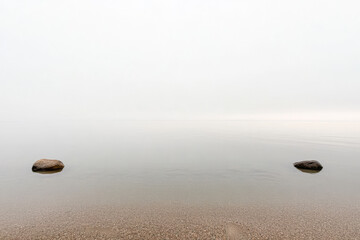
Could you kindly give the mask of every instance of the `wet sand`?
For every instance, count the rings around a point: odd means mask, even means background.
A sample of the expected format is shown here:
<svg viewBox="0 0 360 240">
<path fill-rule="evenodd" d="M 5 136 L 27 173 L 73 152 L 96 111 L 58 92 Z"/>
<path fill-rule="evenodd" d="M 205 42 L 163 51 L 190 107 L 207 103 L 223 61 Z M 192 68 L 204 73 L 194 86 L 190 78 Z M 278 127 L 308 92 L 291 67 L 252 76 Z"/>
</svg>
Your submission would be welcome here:
<svg viewBox="0 0 360 240">
<path fill-rule="evenodd" d="M 265 207 L 248 205 L 239 207 L 233 206 L 220 207 L 216 206 L 190 206 L 173 204 L 173 205 L 131 206 L 99 206 L 35 208 L 27 210 L 15 209 L 1 210 L 1 220 L 0 239 L 146 239 L 360 239 L 360 206 L 330 206 L 311 206 L 307 205 L 269 206 Z"/>
</svg>

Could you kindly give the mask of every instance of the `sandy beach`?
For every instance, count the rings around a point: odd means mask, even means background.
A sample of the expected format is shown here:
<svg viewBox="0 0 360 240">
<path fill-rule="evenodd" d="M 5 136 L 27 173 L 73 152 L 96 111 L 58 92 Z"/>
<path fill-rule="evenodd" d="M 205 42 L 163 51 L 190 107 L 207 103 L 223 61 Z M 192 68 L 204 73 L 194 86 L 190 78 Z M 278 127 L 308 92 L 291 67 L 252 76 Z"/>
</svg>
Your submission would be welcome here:
<svg viewBox="0 0 360 240">
<path fill-rule="evenodd" d="M 217 206 L 154 205 L 150 206 L 100 206 L 49 208 L 37 208 L 26 211 L 19 209 L 1 210 L 0 225 L 0 239 L 8 240 L 23 239 L 359 239 L 360 233 L 360 206 L 308 206 L 299 204 L 295 205 L 266 207 L 248 205 L 240 207 L 232 206 L 221 207 Z"/>
</svg>

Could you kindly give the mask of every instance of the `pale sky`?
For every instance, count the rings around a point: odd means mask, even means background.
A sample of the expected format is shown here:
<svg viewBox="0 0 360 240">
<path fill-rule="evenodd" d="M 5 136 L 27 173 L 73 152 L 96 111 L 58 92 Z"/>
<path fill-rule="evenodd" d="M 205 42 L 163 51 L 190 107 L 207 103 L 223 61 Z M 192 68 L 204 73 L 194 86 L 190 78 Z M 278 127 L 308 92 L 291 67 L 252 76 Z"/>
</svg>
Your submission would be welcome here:
<svg viewBox="0 0 360 240">
<path fill-rule="evenodd" d="M 330 118 L 360 118 L 360 1 L 338 0 L 267 1 L 253 0 L 172 0 L 157 1 L 149 0 L 99 1 L 81 0 L 41 1 L 0 0 L 0 119 L 227 119 L 287 117 L 301 119 L 310 116 Z"/>
</svg>

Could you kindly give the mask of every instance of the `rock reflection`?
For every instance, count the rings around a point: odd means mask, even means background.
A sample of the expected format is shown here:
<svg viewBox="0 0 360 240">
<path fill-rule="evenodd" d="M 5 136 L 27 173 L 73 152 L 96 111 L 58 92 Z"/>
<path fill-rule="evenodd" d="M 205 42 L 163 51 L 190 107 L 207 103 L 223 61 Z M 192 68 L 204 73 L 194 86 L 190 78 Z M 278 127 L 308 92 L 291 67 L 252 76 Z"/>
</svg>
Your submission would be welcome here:
<svg viewBox="0 0 360 240">
<path fill-rule="evenodd" d="M 57 169 L 59 170 L 44 171 L 37 171 L 31 170 L 35 173 L 42 174 L 55 174 L 60 172 L 64 169 Z"/>
<path fill-rule="evenodd" d="M 305 173 L 314 174 L 318 173 L 322 170 L 317 170 L 303 169 L 297 168 L 298 170 Z"/>
</svg>

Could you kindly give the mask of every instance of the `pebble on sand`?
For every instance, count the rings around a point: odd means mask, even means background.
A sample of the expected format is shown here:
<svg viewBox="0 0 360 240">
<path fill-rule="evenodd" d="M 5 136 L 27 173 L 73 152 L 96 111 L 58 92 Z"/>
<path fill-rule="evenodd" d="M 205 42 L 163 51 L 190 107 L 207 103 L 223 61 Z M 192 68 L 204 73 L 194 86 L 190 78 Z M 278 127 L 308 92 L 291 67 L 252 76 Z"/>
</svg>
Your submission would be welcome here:
<svg viewBox="0 0 360 240">
<path fill-rule="evenodd" d="M 64 164 L 60 161 L 59 160 L 45 159 L 40 159 L 33 164 L 32 171 L 56 171 L 61 170 L 64 168 Z"/>
<path fill-rule="evenodd" d="M 304 169 L 318 171 L 322 170 L 323 167 L 318 161 L 314 160 L 306 160 L 308 161 L 304 161 L 296 162 L 294 163 L 294 167 L 298 168 L 299 169 Z"/>
</svg>

